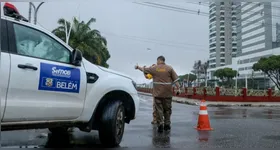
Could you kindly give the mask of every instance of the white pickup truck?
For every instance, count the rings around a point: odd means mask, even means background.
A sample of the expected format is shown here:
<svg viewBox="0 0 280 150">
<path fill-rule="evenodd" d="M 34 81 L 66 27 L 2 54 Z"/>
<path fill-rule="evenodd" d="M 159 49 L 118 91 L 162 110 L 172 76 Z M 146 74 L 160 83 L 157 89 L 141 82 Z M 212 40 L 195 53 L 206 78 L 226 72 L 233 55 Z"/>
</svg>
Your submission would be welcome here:
<svg viewBox="0 0 280 150">
<path fill-rule="evenodd" d="M 21 20 L 6 16 L 2 16 L 1 27 L 1 67 L 0 71 L 1 79 L 0 85 L 1 89 L 1 131 L 13 130 L 47 128 L 52 132 L 65 132 L 72 127 L 76 127 L 83 131 L 89 132 L 92 130 L 98 130 L 101 143 L 107 146 L 115 146 L 120 144 L 123 136 L 125 124 L 134 119 L 139 108 L 139 99 L 136 87 L 136 83 L 129 77 L 118 72 L 95 65 L 91 63 L 82 57 L 82 53 L 78 50 L 74 50 L 50 32 L 37 26 Z"/>
</svg>

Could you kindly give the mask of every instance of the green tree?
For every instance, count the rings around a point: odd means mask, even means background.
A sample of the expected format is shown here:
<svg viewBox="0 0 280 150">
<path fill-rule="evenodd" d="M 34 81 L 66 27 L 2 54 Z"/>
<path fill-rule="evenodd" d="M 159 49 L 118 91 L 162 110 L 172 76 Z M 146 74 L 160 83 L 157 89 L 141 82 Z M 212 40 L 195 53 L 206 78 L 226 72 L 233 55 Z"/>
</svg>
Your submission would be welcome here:
<svg viewBox="0 0 280 150">
<path fill-rule="evenodd" d="M 222 80 L 222 84 L 229 86 L 231 86 L 231 81 L 235 76 L 236 78 L 237 72 L 238 71 L 231 69 L 233 68 L 222 68 L 224 69 L 219 69 L 214 72 L 214 76 L 215 76 Z"/>
<path fill-rule="evenodd" d="M 265 73 L 269 78 L 270 80 L 274 82 L 277 88 L 280 89 L 280 80 L 279 82 L 280 76 L 280 56 L 278 55 L 274 55 L 267 58 L 261 58 L 258 62 L 253 65 L 253 70 L 256 71 L 261 71 Z"/>
<path fill-rule="evenodd" d="M 193 74 L 187 74 L 183 75 L 179 76 L 179 77 L 181 81 L 188 81 L 188 86 L 192 84 L 197 78 L 197 76 Z"/>
<path fill-rule="evenodd" d="M 97 65 L 99 65 L 108 68 L 109 66 L 106 61 L 110 58 L 109 50 L 108 52 L 107 46 L 107 42 L 106 38 L 102 36 L 100 32 L 98 30 L 92 29 L 90 28 L 91 24 L 95 22 L 96 21 L 93 17 L 87 22 L 77 20 L 77 18 L 74 18 L 73 23 L 73 25 L 71 29 L 69 41 L 68 43 L 72 48 L 81 50 L 83 53 L 84 58 L 93 63 Z M 67 33 L 69 32 L 71 23 L 62 18 L 57 21 L 59 22 L 56 22 L 60 25 L 55 29 L 52 31 L 55 35 L 61 39 L 66 42 L 66 36 L 65 32 L 67 27 Z M 65 27 L 65 23 L 66 21 L 66 25 Z"/>
</svg>

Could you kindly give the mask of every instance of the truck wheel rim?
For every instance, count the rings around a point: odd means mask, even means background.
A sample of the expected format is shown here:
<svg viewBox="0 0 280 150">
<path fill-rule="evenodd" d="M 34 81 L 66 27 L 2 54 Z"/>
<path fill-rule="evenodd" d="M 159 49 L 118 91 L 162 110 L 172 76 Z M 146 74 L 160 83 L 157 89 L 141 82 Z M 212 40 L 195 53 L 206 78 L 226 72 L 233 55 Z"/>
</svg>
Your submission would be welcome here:
<svg viewBox="0 0 280 150">
<path fill-rule="evenodd" d="M 123 110 L 121 109 L 119 109 L 117 116 L 117 125 L 116 123 L 117 133 L 116 131 L 117 135 L 117 136 L 121 136 L 123 128 L 123 121 L 124 123 L 123 119 L 124 121 L 123 117 L 124 119 Z"/>
</svg>

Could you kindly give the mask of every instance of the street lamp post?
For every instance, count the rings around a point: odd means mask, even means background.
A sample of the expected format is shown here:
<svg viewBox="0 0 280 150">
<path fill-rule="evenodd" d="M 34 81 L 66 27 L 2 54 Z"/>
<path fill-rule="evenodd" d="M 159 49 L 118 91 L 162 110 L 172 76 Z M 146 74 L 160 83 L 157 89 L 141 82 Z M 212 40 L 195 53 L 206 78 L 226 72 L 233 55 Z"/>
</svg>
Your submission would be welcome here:
<svg viewBox="0 0 280 150">
<path fill-rule="evenodd" d="M 67 28 L 67 22 L 66 22 L 66 19 L 64 23 L 65 23 L 65 35 L 66 35 L 66 44 L 68 44 L 69 43 L 69 38 L 70 38 L 71 31 L 74 23 L 74 19 L 75 19 L 73 16 L 69 31 L 68 31 L 68 28 Z M 67 31 L 68 31 L 68 32 Z"/>
<path fill-rule="evenodd" d="M 263 85 L 265 86 L 263 86 L 265 90 L 266 82 L 266 75 L 264 73 L 264 84 Z"/>
<path fill-rule="evenodd" d="M 247 90 L 248 87 L 247 74 L 246 72 L 245 77 L 245 87 Z"/>
<path fill-rule="evenodd" d="M 204 68 L 205 81 L 205 87 L 209 86 L 207 84 L 208 79 L 207 70 L 208 69 Z"/>
<path fill-rule="evenodd" d="M 187 83 L 187 87 L 189 87 L 189 79 L 190 73 L 188 74 Z"/>
<path fill-rule="evenodd" d="M 209 85 L 207 84 L 208 78 L 206 74 L 205 81 L 205 87 L 206 87 Z"/>
<path fill-rule="evenodd" d="M 68 21 L 64 20 L 65 32 L 65 33 L 66 38 L 65 36 L 66 39 L 65 41 L 67 45 L 68 43 L 69 38 L 68 33 L 67 22 Z M 69 30 L 70 32 L 70 29 Z"/>
<path fill-rule="evenodd" d="M 29 10 L 28 21 L 31 22 L 31 18 L 32 8 L 31 9 L 32 5 L 32 2 L 29 2 Z"/>
<path fill-rule="evenodd" d="M 237 85 L 238 81 L 238 74 L 239 74 L 237 70 L 236 75 L 235 79 L 236 77 L 235 82 L 235 92 L 237 95 L 237 89 L 238 83 Z"/>
<path fill-rule="evenodd" d="M 235 92 L 237 95 L 237 89 L 238 87 L 237 88 L 238 84 L 238 79 L 239 75 L 238 70 L 238 66 L 240 62 L 240 60 L 237 60 L 236 72 L 235 83 Z"/>
<path fill-rule="evenodd" d="M 34 11 L 34 24 L 37 24 L 37 14 L 39 9 L 42 5 L 43 4 L 45 3 L 43 2 L 42 2 L 36 7 L 31 1 L 29 4 L 30 9 L 29 7 L 29 22 L 31 22 L 31 5 L 33 7 Z"/>
</svg>

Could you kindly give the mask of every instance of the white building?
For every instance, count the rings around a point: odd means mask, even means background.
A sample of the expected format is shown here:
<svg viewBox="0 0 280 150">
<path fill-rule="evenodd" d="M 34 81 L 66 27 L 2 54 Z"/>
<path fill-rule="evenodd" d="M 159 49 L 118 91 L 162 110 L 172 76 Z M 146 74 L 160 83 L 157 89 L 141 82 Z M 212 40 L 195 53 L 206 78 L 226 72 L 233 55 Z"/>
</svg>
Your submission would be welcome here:
<svg viewBox="0 0 280 150">
<path fill-rule="evenodd" d="M 279 2 L 241 2 L 241 25 L 238 27 L 241 28 L 241 36 L 240 36 L 241 47 L 238 48 L 241 50 L 238 56 L 243 56 L 252 54 L 278 47 L 279 47 L 279 43 L 280 39 L 278 35 L 279 26 L 280 20 Z"/>
<path fill-rule="evenodd" d="M 209 6 L 209 61 L 209 68 L 215 68 L 217 67 L 226 65 L 231 64 L 232 58 L 232 57 L 236 57 L 237 51 L 237 13 L 236 8 L 241 4 L 230 1 L 226 2 L 220 2 L 216 1 L 218 2 L 211 2 Z"/>
<path fill-rule="evenodd" d="M 255 63 L 257 63 L 260 58 L 264 57 L 268 57 L 274 55 L 280 55 L 280 47 L 272 49 L 250 54 L 244 56 L 240 56 L 235 58 L 233 58 L 232 63 L 231 65 L 222 66 L 217 68 L 212 69 L 208 69 L 207 75 L 208 75 L 209 80 L 213 80 L 218 79 L 212 75 L 218 69 L 227 68 L 225 67 L 231 68 L 238 71 L 239 75 L 238 79 L 240 79 L 251 78 L 253 74 L 254 79 L 263 79 L 267 78 L 264 73 L 260 72 L 261 71 L 255 72 L 254 72 L 252 68 Z M 272 85 L 273 84 L 270 80 L 270 84 Z"/>
<path fill-rule="evenodd" d="M 243 80 L 246 76 L 251 77 L 253 73 L 254 78 L 263 78 L 266 76 L 260 72 L 253 72 L 252 68 L 253 64 L 257 62 L 261 57 L 268 57 L 272 55 L 280 55 L 280 48 L 276 48 L 280 46 L 280 2 L 241 2 L 240 9 L 236 9 L 240 12 L 237 13 L 239 18 L 241 18 L 238 22 L 237 31 L 239 31 L 237 37 L 238 44 L 237 48 L 238 50 L 237 57 L 232 57 L 232 64 L 227 65 L 214 68 L 209 67 L 208 72 L 208 79 L 216 79 L 212 74 L 218 69 L 228 67 L 238 71 L 240 75 L 239 78 Z"/>
</svg>

